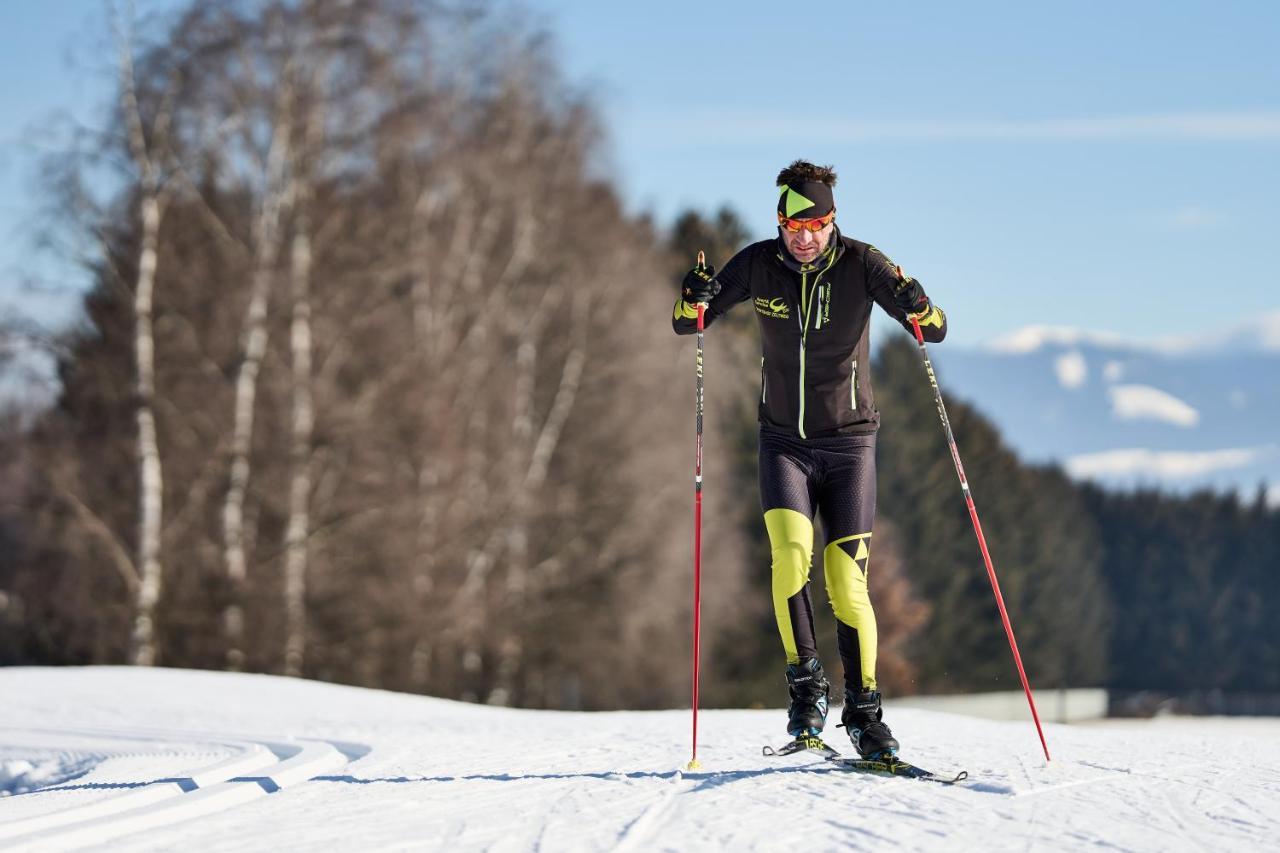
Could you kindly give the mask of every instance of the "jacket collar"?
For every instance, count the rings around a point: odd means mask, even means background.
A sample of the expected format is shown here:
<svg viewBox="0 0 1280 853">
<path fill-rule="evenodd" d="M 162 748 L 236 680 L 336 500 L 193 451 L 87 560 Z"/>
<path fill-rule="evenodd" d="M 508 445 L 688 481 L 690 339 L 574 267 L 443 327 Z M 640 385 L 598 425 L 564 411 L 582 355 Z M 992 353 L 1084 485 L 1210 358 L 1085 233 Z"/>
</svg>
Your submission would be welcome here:
<svg viewBox="0 0 1280 853">
<path fill-rule="evenodd" d="M 798 274 L 806 274 L 826 269 L 833 265 L 844 254 L 844 246 L 838 226 L 835 225 L 826 250 L 812 261 L 803 264 L 794 258 L 786 247 L 781 232 L 775 241 L 777 258 L 785 267 Z"/>
</svg>

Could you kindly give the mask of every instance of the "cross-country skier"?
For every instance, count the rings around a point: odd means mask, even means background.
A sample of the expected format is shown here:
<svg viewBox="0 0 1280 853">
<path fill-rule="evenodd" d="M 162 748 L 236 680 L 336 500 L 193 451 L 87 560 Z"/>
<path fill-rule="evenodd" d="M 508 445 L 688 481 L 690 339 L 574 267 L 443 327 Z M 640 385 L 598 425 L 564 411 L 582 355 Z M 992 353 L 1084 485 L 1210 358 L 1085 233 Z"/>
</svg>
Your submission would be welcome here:
<svg viewBox="0 0 1280 853">
<path fill-rule="evenodd" d="M 825 726 L 830 686 L 817 655 L 809 581 L 813 549 L 815 512 L 821 513 L 827 544 L 823 556 L 827 591 L 836 619 L 845 690 L 842 723 L 859 753 L 866 758 L 896 753 L 899 744 L 883 720 L 875 673 L 877 633 L 867 580 L 875 504 L 875 440 L 879 422 L 870 380 L 869 320 L 873 301 L 910 331 L 914 315 L 927 341 L 942 341 L 947 329 L 944 313 L 930 302 L 919 282 L 905 275 L 876 247 L 843 235 L 835 224 L 834 171 L 799 159 L 778 174 L 778 237 L 749 245 L 736 254 L 717 276 L 713 267 L 695 267 L 685 276 L 672 323 L 678 335 L 696 331 L 696 304 L 704 302 L 707 328 L 736 304 L 750 300 L 759 322 L 763 351 L 759 417 L 759 477 L 762 508 L 772 553 L 772 594 L 777 624 L 787 659 L 786 676 L 790 697 L 788 733 L 797 737 L 818 735 Z"/>
</svg>

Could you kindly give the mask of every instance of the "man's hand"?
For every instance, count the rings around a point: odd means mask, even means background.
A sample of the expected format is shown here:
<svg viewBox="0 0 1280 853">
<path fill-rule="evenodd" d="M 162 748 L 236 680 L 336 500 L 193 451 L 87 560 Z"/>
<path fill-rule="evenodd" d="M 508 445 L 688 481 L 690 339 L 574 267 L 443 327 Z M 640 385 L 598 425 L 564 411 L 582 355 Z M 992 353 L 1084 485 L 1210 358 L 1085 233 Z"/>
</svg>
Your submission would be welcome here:
<svg viewBox="0 0 1280 853">
<path fill-rule="evenodd" d="M 715 270 L 714 266 L 700 262 L 685 275 L 682 285 L 682 296 L 684 301 L 689 304 L 706 303 L 720 291 L 720 284 L 714 280 Z"/>
<path fill-rule="evenodd" d="M 894 284 L 893 297 L 896 305 L 910 316 L 926 314 L 930 311 L 931 305 L 918 280 L 905 276 L 900 267 L 897 267 L 898 281 Z"/>
</svg>

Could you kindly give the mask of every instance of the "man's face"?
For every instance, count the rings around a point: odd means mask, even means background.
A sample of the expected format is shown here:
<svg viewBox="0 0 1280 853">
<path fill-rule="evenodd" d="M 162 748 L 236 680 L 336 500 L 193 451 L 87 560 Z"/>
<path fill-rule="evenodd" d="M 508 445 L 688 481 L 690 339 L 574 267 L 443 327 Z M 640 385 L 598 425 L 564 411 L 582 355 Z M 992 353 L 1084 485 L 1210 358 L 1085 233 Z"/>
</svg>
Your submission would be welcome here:
<svg viewBox="0 0 1280 853">
<path fill-rule="evenodd" d="M 794 232 L 788 230 L 784 225 L 780 229 L 785 245 L 792 256 L 799 262 L 803 264 L 812 262 L 825 251 L 834 230 L 834 218 L 819 231 L 813 232 L 805 226 Z"/>
</svg>

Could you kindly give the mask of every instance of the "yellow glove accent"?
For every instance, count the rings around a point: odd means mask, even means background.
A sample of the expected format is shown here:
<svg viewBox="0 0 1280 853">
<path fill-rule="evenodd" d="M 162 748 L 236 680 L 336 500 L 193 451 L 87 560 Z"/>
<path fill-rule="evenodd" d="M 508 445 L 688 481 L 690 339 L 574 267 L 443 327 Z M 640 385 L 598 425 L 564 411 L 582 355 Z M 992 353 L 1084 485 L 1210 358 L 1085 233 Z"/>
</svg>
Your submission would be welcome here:
<svg viewBox="0 0 1280 853">
<path fill-rule="evenodd" d="M 924 312 L 914 315 L 910 315 L 922 326 L 932 326 L 941 329 L 944 321 L 944 316 L 941 310 L 931 304 L 929 312 Z"/>
<path fill-rule="evenodd" d="M 696 319 L 697 315 L 697 310 L 696 305 L 690 304 L 684 301 L 683 298 L 679 298 L 675 304 L 673 313 L 674 319 Z"/>
</svg>

